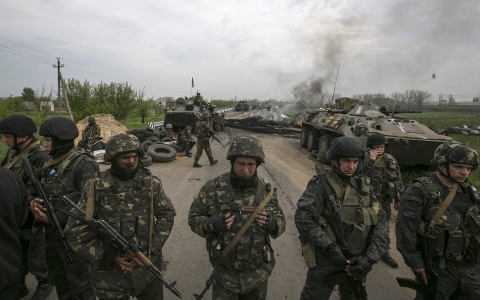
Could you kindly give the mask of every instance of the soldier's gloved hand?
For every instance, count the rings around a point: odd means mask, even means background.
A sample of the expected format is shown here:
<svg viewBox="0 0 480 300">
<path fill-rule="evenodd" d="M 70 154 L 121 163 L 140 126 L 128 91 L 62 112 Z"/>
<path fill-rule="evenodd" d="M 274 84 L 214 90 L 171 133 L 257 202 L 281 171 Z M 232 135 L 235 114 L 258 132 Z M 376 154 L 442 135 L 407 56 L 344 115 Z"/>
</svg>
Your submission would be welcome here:
<svg viewBox="0 0 480 300">
<path fill-rule="evenodd" d="M 278 228 L 278 225 L 273 215 L 271 210 L 261 210 L 255 217 L 255 219 L 258 225 L 266 230 L 270 232 L 276 232 Z"/>
<path fill-rule="evenodd" d="M 225 215 L 221 214 L 217 214 L 219 215 L 214 215 L 205 220 L 205 224 L 206 228 L 207 231 L 222 232 L 224 232 L 228 230 L 228 228 Z"/>
<path fill-rule="evenodd" d="M 372 269 L 372 264 L 373 264 L 367 256 L 358 256 L 351 259 L 351 264 L 349 267 L 349 271 L 350 273 L 355 279 L 360 280 L 368 274 Z"/>
<path fill-rule="evenodd" d="M 348 265 L 347 260 L 342 251 L 339 245 L 335 243 L 331 243 L 326 249 L 326 252 L 330 261 L 335 265 L 339 266 L 340 267 L 344 267 Z"/>
</svg>

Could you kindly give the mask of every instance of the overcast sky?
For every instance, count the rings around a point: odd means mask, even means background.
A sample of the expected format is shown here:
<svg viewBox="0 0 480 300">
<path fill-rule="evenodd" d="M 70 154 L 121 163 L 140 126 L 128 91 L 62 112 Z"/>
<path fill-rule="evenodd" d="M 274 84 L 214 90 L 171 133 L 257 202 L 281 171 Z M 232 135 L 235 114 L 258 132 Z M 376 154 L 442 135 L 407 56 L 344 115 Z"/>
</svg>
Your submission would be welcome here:
<svg viewBox="0 0 480 300">
<path fill-rule="evenodd" d="M 193 92 L 197 90 L 210 99 L 248 98 L 288 100 L 293 98 L 292 88 L 304 83 L 308 86 L 313 79 L 323 82 L 322 91 L 332 94 L 338 63 L 340 67 L 336 92 L 344 96 L 381 92 L 387 95 L 411 89 L 431 91 L 433 100 L 437 100 L 440 93 L 453 94 L 457 101 L 470 101 L 480 93 L 479 71 L 480 67 L 480 0 L 414 0 L 393 1 L 385 0 L 353 0 L 335 1 L 281 0 L 263 1 L 259 0 L 217 1 L 191 0 L 185 1 L 61 0 L 0 0 L 0 96 L 20 95 L 24 87 L 39 89 L 44 85 L 48 88 L 57 86 L 56 57 L 61 57 L 63 77 L 94 83 L 115 81 L 132 83 L 137 90 L 144 87 L 147 97 L 173 96 L 190 96 L 192 76 L 195 84 Z"/>
</svg>

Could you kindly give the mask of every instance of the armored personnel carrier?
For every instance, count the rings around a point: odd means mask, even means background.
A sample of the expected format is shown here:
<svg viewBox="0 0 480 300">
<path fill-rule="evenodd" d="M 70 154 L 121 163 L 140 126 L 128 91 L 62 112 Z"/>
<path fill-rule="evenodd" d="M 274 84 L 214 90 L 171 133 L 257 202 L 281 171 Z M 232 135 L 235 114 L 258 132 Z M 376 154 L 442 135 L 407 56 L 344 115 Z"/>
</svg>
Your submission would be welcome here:
<svg viewBox="0 0 480 300">
<path fill-rule="evenodd" d="M 197 121 L 201 119 L 203 114 L 207 113 L 211 116 L 215 111 L 215 106 L 205 101 L 198 91 L 194 97 L 186 98 L 178 98 L 175 103 L 175 107 L 170 110 L 166 111 L 165 115 L 164 124 L 171 124 L 173 128 L 173 131 L 178 131 L 183 129 L 187 126 L 191 126 L 193 130 Z M 212 119 L 214 118 L 209 118 L 210 125 L 212 125 Z"/>
<path fill-rule="evenodd" d="M 300 140 L 301 146 L 306 148 L 310 151 L 318 151 L 317 157 L 320 162 L 330 164 L 326 160 L 326 153 L 333 139 L 340 136 L 351 136 L 356 138 L 366 145 L 367 138 L 374 133 L 384 134 L 390 146 L 386 148 L 386 152 L 392 154 L 397 160 L 399 164 L 408 166 L 423 165 L 430 165 L 432 156 L 437 146 L 442 143 L 453 140 L 449 137 L 437 134 L 426 126 L 414 120 L 381 113 L 376 106 L 353 99 L 347 98 L 336 99 L 336 109 L 309 111 L 301 118 L 302 130 Z"/>
</svg>

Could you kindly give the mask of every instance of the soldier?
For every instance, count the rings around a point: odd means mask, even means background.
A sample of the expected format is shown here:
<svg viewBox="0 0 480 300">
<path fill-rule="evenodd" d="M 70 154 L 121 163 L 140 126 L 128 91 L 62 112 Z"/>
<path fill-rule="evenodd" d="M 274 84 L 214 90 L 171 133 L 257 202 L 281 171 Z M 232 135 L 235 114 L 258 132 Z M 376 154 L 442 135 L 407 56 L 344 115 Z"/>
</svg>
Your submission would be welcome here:
<svg viewBox="0 0 480 300">
<path fill-rule="evenodd" d="M 394 209 L 398 210 L 401 197 L 403 193 L 403 184 L 399 166 L 395 158 L 391 155 L 385 152 L 386 147 L 388 147 L 388 142 L 382 134 L 373 134 L 367 138 L 367 148 L 371 148 L 367 153 L 367 157 L 362 165 L 364 174 L 371 178 L 371 184 L 376 196 L 378 202 L 379 202 L 386 214 L 387 225 L 389 224 L 391 219 L 391 206 L 394 201 Z M 382 256 L 382 260 L 388 265 L 393 268 L 397 268 L 398 264 L 391 256 L 388 251 L 390 248 L 390 237 L 388 243 L 387 252 Z"/>
<path fill-rule="evenodd" d="M 466 184 L 472 171 L 479 167 L 478 153 L 466 145 L 451 141 L 438 146 L 433 156 L 432 161 L 436 168 L 436 172 L 427 177 L 418 178 L 406 188 L 401 201 L 396 226 L 397 248 L 403 256 L 407 265 L 417 275 L 417 279 L 428 283 L 425 267 L 428 267 L 438 274 L 438 282 L 434 298 L 438 300 L 445 299 L 480 299 L 480 224 L 479 220 L 480 200 L 475 190 Z M 435 236 L 434 249 L 419 248 L 418 243 L 422 242 L 425 236 Z M 428 256 L 429 251 L 432 255 Z"/>
<path fill-rule="evenodd" d="M 96 124 L 96 119 L 92 116 L 91 115 L 88 119 L 88 123 L 89 123 L 82 133 L 82 140 L 79 141 L 78 146 L 88 152 L 92 151 L 92 145 L 101 140 L 101 130 L 100 126 Z"/>
<path fill-rule="evenodd" d="M 141 121 L 143 125 L 144 123 L 144 122 L 146 114 L 144 110 L 142 108 L 141 115 Z"/>
<path fill-rule="evenodd" d="M 24 170 L 22 164 L 22 159 L 27 158 L 29 162 L 33 167 L 40 168 L 48 157 L 48 155 L 45 149 L 33 134 L 37 132 L 37 127 L 31 118 L 23 115 L 12 115 L 0 121 L 0 132 L 2 135 L 2 140 L 9 148 L 0 165 L 17 173 L 26 185 L 28 184 L 30 179 Z M 26 222 L 20 228 L 20 232 L 19 239 L 22 246 L 22 250 L 21 271 L 22 275 L 20 285 L 20 298 L 25 296 L 30 292 L 25 282 L 25 276 L 30 272 L 35 276 L 38 283 L 34 294 L 31 299 L 44 299 L 50 294 L 53 289 L 48 280 L 48 274 L 45 253 L 45 236 L 43 231 L 33 235 L 32 228 L 34 221 L 33 214 L 29 214 Z M 28 194 L 29 202 L 35 197 L 35 189 L 29 184 Z"/>
<path fill-rule="evenodd" d="M 209 141 L 210 136 L 213 140 L 216 136 L 214 132 L 208 123 L 209 112 L 202 115 L 202 120 L 197 121 L 195 127 L 197 138 L 197 150 L 193 167 L 203 167 L 198 162 L 202 155 L 203 150 L 205 150 L 207 156 L 210 161 L 210 165 L 216 164 L 219 160 L 214 160 Z"/>
<path fill-rule="evenodd" d="M 165 128 L 166 128 L 164 132 L 164 136 L 167 137 L 172 138 L 170 139 L 176 140 L 175 134 L 174 133 L 172 129 L 173 128 L 171 124 L 166 124 Z"/>
<path fill-rule="evenodd" d="M 196 143 L 196 141 L 192 138 L 191 133 L 191 128 L 190 126 L 186 126 L 184 131 L 180 132 L 177 139 L 177 146 L 181 148 L 183 150 L 179 151 L 181 152 L 185 151 L 185 155 L 190 158 L 192 155 L 190 151 Z"/>
<path fill-rule="evenodd" d="M 75 203 L 79 200 L 83 187 L 88 179 L 99 171 L 99 167 L 91 156 L 84 152 L 77 150 L 74 145 L 74 140 L 79 134 L 76 124 L 70 119 L 58 116 L 45 120 L 40 127 L 39 134 L 44 137 L 44 146 L 50 156 L 42 168 L 40 180 L 46 195 L 54 207 L 69 210 L 69 207 L 60 201 L 63 195 L 67 195 Z M 36 219 L 45 224 L 45 249 L 50 283 L 56 287 L 56 292 L 59 300 L 70 299 L 95 299 L 90 279 L 90 268 L 89 263 L 75 253 L 72 254 L 77 264 L 73 265 L 69 258 L 59 235 L 53 226 L 49 226 L 49 219 L 45 213 L 46 209 L 42 205 L 43 200 L 36 198 L 31 202 L 30 207 Z M 56 212 L 57 217 L 62 227 L 64 227 L 68 218 L 64 213 Z"/>
<path fill-rule="evenodd" d="M 305 300 L 329 299 L 334 287 L 338 284 L 341 299 L 367 299 L 364 283 L 367 275 L 372 269 L 372 265 L 378 261 L 387 249 L 388 227 L 386 220 L 385 213 L 381 208 L 376 199 L 367 177 L 359 176 L 356 171 L 360 162 L 364 157 L 363 146 L 359 141 L 351 137 L 340 137 L 334 139 L 327 154 L 327 159 L 332 163 L 332 168 L 326 172 L 321 164 L 316 165 L 317 173 L 309 182 L 306 189 L 298 202 L 295 217 L 295 223 L 299 232 L 304 257 L 308 267 L 307 277 L 300 299 Z M 330 275 L 345 271 L 346 283 L 327 282 Z"/>
<path fill-rule="evenodd" d="M 278 202 L 276 192 L 267 181 L 257 175 L 257 168 L 263 162 L 265 157 L 261 143 L 257 138 L 250 136 L 235 137 L 228 150 L 227 157 L 232 166 L 230 171 L 207 182 L 202 188 L 192 203 L 189 214 L 188 222 L 192 230 L 199 235 L 207 239 L 207 247 L 210 263 L 215 266 L 215 277 L 213 283 L 212 299 L 216 300 L 235 299 L 266 299 L 268 280 L 275 265 L 275 260 L 269 237 L 277 238 L 284 232 L 286 224 L 283 212 Z M 232 241 L 255 208 L 260 205 L 263 201 L 267 201 L 268 209 L 260 211 L 255 217 L 255 221 L 240 238 L 240 240 L 234 247 L 221 261 L 217 261 L 219 255 Z M 250 213 L 241 213 L 242 208 L 246 209 L 250 208 Z M 227 206 L 228 210 L 221 209 Z"/>
<path fill-rule="evenodd" d="M 154 265 L 161 269 L 162 263 L 162 249 L 171 232 L 174 222 L 175 210 L 170 200 L 165 194 L 160 179 L 152 175 L 151 171 L 143 167 L 139 159 L 145 155 L 138 139 L 130 134 L 120 134 L 113 137 L 107 144 L 105 151 L 105 161 L 112 163 L 111 168 L 96 174 L 85 186 L 78 206 L 83 209 L 93 211 L 93 218 L 105 220 L 128 240 L 137 245 L 144 253 L 149 255 Z M 81 241 L 82 234 L 89 231 L 88 225 L 70 217 L 65 231 L 74 251 L 75 251 L 92 264 L 93 272 L 93 279 L 96 295 L 101 299 L 123 299 L 127 300 L 132 296 L 140 300 L 163 299 L 163 285 L 154 278 L 151 274 L 139 267 L 125 256 L 117 255 L 112 258 L 113 263 L 108 271 L 99 271 L 99 265 L 106 250 L 100 239 L 94 239 L 87 243 Z"/>
</svg>

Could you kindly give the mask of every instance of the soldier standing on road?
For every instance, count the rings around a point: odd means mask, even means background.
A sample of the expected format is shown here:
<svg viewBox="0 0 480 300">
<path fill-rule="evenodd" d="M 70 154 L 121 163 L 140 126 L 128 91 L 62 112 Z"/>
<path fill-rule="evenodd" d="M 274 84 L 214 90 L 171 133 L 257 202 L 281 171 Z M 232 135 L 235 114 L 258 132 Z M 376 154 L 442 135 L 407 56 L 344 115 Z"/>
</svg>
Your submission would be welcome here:
<svg viewBox="0 0 480 300">
<path fill-rule="evenodd" d="M 197 121 L 195 127 L 197 138 L 197 150 L 193 167 L 203 167 L 198 162 L 202 155 L 203 150 L 205 150 L 207 156 L 210 161 L 210 165 L 216 164 L 219 160 L 214 160 L 210 145 L 209 138 L 215 139 L 216 135 L 208 123 L 209 113 L 204 112 L 202 116 L 202 120 Z"/>
<path fill-rule="evenodd" d="M 480 299 L 480 200 L 472 188 L 466 184 L 472 171 L 479 167 L 478 153 L 466 145 L 456 142 L 447 142 L 437 147 L 433 157 L 433 163 L 436 167 L 436 172 L 427 177 L 418 178 L 406 188 L 400 206 L 396 226 L 397 248 L 403 256 L 406 264 L 417 275 L 417 279 L 422 280 L 427 284 L 427 279 L 425 271 L 426 261 L 433 261 L 430 268 L 439 275 L 435 299 Z M 418 248 L 418 240 L 417 231 L 435 236 L 435 248 L 431 252 L 433 257 L 429 257 Z M 437 211 L 444 213 L 436 219 Z M 442 203 L 446 203 L 447 207 L 442 207 Z"/>
<path fill-rule="evenodd" d="M 191 128 L 190 126 L 186 126 L 184 131 L 180 132 L 177 139 L 177 146 L 181 148 L 182 150 L 181 152 L 185 151 L 185 155 L 190 158 L 192 155 L 190 151 L 196 143 L 196 141 L 192 138 L 191 133 Z"/>
<path fill-rule="evenodd" d="M 78 146 L 88 152 L 92 151 L 92 145 L 101 140 L 101 130 L 100 126 L 96 124 L 96 119 L 92 116 L 91 115 L 88 119 L 88 123 L 89 123 L 82 133 L 82 140 L 79 141 Z"/>
<path fill-rule="evenodd" d="M 170 124 L 166 124 L 165 128 L 166 128 L 164 132 L 165 137 L 168 137 L 172 139 L 172 140 L 176 140 L 175 134 L 174 133 L 172 129 L 173 129 L 172 125 Z"/>
<path fill-rule="evenodd" d="M 0 121 L 0 132 L 2 135 L 2 140 L 9 148 L 6 155 L 1 162 L 0 165 L 17 173 L 19 176 L 28 187 L 28 197 L 29 201 L 33 200 L 35 193 L 34 188 L 28 185 L 30 179 L 24 170 L 22 164 L 22 159 L 27 158 L 30 164 L 34 167 L 38 168 L 42 166 L 48 156 L 47 152 L 34 135 L 37 131 L 37 127 L 31 118 L 23 115 L 12 115 Z M 31 299 L 38 300 L 43 300 L 50 294 L 53 289 L 48 280 L 48 274 L 45 253 L 45 235 L 42 231 L 33 236 L 32 231 L 34 220 L 33 214 L 30 213 L 25 223 L 20 228 L 19 240 L 22 247 L 21 267 L 20 298 L 25 296 L 30 292 L 25 282 L 25 276 L 30 272 L 35 276 L 38 283 L 34 294 Z"/>
<path fill-rule="evenodd" d="M 192 230 L 199 235 L 207 239 L 207 247 L 210 263 L 217 266 L 213 283 L 212 299 L 216 300 L 243 299 L 250 300 L 266 298 L 268 281 L 275 264 L 275 260 L 269 237 L 277 238 L 284 232 L 286 224 L 283 212 L 278 202 L 276 191 L 267 181 L 257 175 L 257 168 L 263 162 L 265 157 L 261 143 L 257 138 L 250 136 L 235 137 L 228 151 L 227 158 L 231 163 L 232 167 L 230 171 L 207 182 L 202 188 L 192 203 L 189 214 L 188 222 Z M 270 201 L 266 204 L 269 209 L 261 211 L 255 216 L 255 220 L 232 250 L 220 261 L 216 261 L 221 252 L 233 239 L 250 216 L 250 213 L 240 213 L 238 208 L 251 206 L 254 210 L 267 196 Z M 230 210 L 221 210 L 222 205 L 228 205 Z"/>
<path fill-rule="evenodd" d="M 385 152 L 386 147 L 388 147 L 388 142 L 382 134 L 373 134 L 367 138 L 367 148 L 371 148 L 371 150 L 367 152 L 367 157 L 362 165 L 364 174 L 371 178 L 371 185 L 375 193 L 377 199 L 386 214 L 387 225 L 389 224 L 391 219 L 391 209 L 392 201 L 394 204 L 394 209 L 397 211 L 400 203 L 401 196 L 403 193 L 403 186 L 401 174 L 399 166 L 395 158 L 391 155 Z M 398 264 L 391 256 L 388 251 L 390 248 L 390 239 L 389 237 L 387 252 L 382 256 L 382 260 L 388 265 L 393 268 L 397 268 Z"/>
<path fill-rule="evenodd" d="M 50 157 L 42 167 L 40 181 L 46 194 L 53 207 L 69 210 L 68 205 L 59 202 L 64 195 L 68 196 L 74 203 L 78 201 L 86 181 L 99 171 L 99 167 L 92 157 L 86 153 L 75 149 L 74 140 L 79 134 L 76 124 L 70 119 L 63 117 L 52 117 L 41 124 L 39 134 L 44 137 L 44 145 Z M 46 214 L 46 210 L 42 205 L 43 199 L 34 198 L 29 207 L 34 214 L 35 219 L 45 224 L 45 249 L 50 283 L 56 287 L 56 292 L 59 300 L 72 299 L 95 299 L 90 278 L 90 266 L 86 261 L 75 253 L 72 253 L 77 264 L 73 265 L 69 258 L 59 235 L 53 226 L 49 226 L 49 220 Z M 57 211 L 56 215 L 63 228 L 67 221 L 68 216 Z"/>
<path fill-rule="evenodd" d="M 112 163 L 111 168 L 95 175 L 85 186 L 78 206 L 87 211 L 93 211 L 92 219 L 103 219 L 128 240 L 138 246 L 144 254 L 150 256 L 151 261 L 160 270 L 162 266 L 162 249 L 171 232 L 174 222 L 175 210 L 170 200 L 165 194 L 160 179 L 152 175 L 151 171 L 143 167 L 139 158 L 145 155 L 138 139 L 130 134 L 120 134 L 113 137 L 107 144 L 105 151 L 105 160 Z M 125 256 L 117 255 L 112 258 L 113 263 L 108 271 L 99 271 L 99 266 L 103 255 L 107 250 L 101 240 L 95 239 L 87 243 L 81 242 L 82 235 L 90 230 L 88 225 L 70 217 L 65 230 L 69 242 L 74 250 L 92 264 L 95 291 L 100 300 L 109 299 L 115 299 L 128 300 L 131 296 L 141 300 L 163 300 L 163 285 L 154 278 L 151 274 L 139 267 Z"/>
<path fill-rule="evenodd" d="M 366 280 L 366 276 L 372 269 L 372 265 L 378 261 L 387 249 L 388 227 L 386 220 L 385 213 L 381 208 L 376 199 L 367 177 L 359 176 L 356 171 L 360 162 L 364 157 L 363 145 L 357 140 L 351 137 L 340 137 L 333 140 L 332 144 L 327 154 L 327 159 L 332 163 L 332 168 L 326 172 L 321 164 L 316 165 L 317 173 L 309 182 L 306 189 L 298 202 L 295 217 L 295 223 L 300 235 L 304 258 L 309 267 L 306 280 L 300 299 L 307 300 L 329 299 L 335 285 L 326 284 L 325 280 L 331 275 L 344 271 L 352 277 L 348 282 L 339 284 L 340 299 L 368 299 L 363 284 Z M 339 233 L 338 238 L 331 228 L 337 228 Z"/>
</svg>

